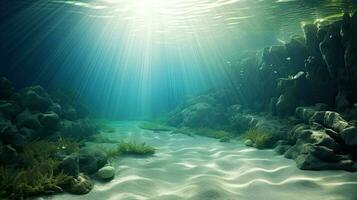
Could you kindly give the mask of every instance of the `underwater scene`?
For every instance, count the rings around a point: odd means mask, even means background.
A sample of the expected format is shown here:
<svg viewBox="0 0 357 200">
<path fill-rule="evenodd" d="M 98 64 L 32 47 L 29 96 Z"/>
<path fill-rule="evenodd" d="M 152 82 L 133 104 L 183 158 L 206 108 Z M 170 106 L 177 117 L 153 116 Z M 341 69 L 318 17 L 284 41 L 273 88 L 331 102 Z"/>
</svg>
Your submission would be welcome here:
<svg viewBox="0 0 357 200">
<path fill-rule="evenodd" d="M 0 0 L 0 199 L 23 200 L 242 200 L 357 200 L 357 1 L 353 0 Z"/>
</svg>

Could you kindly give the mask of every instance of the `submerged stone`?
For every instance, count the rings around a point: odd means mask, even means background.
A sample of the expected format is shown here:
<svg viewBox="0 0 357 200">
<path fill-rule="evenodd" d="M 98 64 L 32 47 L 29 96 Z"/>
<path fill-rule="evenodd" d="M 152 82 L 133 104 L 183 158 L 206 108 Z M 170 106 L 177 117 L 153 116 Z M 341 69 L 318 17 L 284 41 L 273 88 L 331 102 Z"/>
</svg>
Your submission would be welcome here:
<svg viewBox="0 0 357 200">
<path fill-rule="evenodd" d="M 247 140 L 246 139 L 244 143 L 246 146 L 253 147 L 254 145 L 254 144 L 252 140 L 248 139 Z"/>
<path fill-rule="evenodd" d="M 98 176 L 103 179 L 110 179 L 114 177 L 115 173 L 115 168 L 113 166 L 109 165 L 105 166 L 99 169 L 97 173 Z"/>
<path fill-rule="evenodd" d="M 77 178 L 72 178 L 69 183 L 65 188 L 66 191 L 73 194 L 86 194 L 92 190 L 94 185 L 90 178 L 87 176 L 83 174 L 79 174 Z"/>
</svg>

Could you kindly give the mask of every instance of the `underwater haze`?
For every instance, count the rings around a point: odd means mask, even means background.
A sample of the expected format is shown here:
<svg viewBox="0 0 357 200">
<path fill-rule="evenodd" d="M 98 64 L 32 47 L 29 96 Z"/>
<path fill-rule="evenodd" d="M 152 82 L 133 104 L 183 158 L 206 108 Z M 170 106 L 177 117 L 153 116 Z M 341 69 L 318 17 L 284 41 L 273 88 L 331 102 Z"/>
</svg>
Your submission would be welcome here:
<svg viewBox="0 0 357 200">
<path fill-rule="evenodd" d="M 67 200 L 85 199 L 91 200 L 353 200 L 357 198 L 357 0 L 0 0 L 0 199 Z"/>
<path fill-rule="evenodd" d="M 214 88 L 223 87 L 222 82 L 229 82 L 229 75 L 222 66 L 228 66 L 236 62 L 237 56 L 244 50 L 253 50 L 288 40 L 292 34 L 301 34 L 301 23 L 308 22 L 347 10 L 352 10 L 356 5 L 351 1 L 280 1 L 266 0 L 262 1 L 228 0 L 221 1 L 207 0 L 184 1 L 178 0 L 138 0 L 128 1 L 116 0 L 72 1 L 1 1 L 1 73 L 15 81 L 15 87 L 38 84 L 53 88 L 75 88 L 99 115 L 116 119 L 137 118 L 155 116 L 174 108 L 184 98 Z"/>
</svg>

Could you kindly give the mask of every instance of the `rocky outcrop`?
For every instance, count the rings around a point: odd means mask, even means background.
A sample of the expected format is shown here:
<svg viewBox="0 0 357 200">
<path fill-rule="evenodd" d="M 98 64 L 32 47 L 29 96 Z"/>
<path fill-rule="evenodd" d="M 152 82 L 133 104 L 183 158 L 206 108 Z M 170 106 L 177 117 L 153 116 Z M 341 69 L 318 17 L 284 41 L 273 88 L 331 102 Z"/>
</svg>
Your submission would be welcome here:
<svg viewBox="0 0 357 200">
<path fill-rule="evenodd" d="M 357 164 L 353 149 L 356 148 L 355 138 L 357 134 L 354 127 L 337 113 L 332 111 L 325 111 L 321 110 L 321 106 L 315 107 L 298 107 L 296 110 L 296 114 L 304 123 L 299 124 L 290 130 L 288 139 L 291 146 L 286 146 L 289 148 L 283 150 L 281 145 L 276 147 L 277 152 L 284 155 L 287 158 L 295 160 L 298 168 L 306 170 L 335 170 L 337 169 L 351 171 L 357 171 Z"/>
<path fill-rule="evenodd" d="M 33 86 L 22 89 L 18 92 L 15 92 L 10 81 L 4 78 L 0 78 L 0 85 L 1 90 L 0 99 L 0 140 L 5 144 L 11 145 L 16 148 L 20 148 L 27 141 L 34 139 L 48 138 L 54 135 L 74 137 L 77 138 L 92 136 L 96 131 L 96 126 L 82 115 L 80 117 L 75 114 L 68 114 L 68 112 L 76 112 L 73 106 L 71 109 L 73 111 L 62 110 L 62 106 L 54 101 L 48 93 L 40 86 Z"/>
<path fill-rule="evenodd" d="M 346 12 L 341 20 L 323 24 L 307 24 L 303 26 L 304 37 L 294 37 L 289 41 L 282 45 L 276 45 L 264 48 L 263 50 L 255 52 L 249 52 L 242 54 L 237 64 L 230 69 L 233 82 L 239 90 L 239 103 L 255 111 L 268 111 L 282 117 L 293 115 L 296 107 L 313 105 L 316 103 L 324 103 L 340 111 L 351 108 L 357 100 L 356 92 L 357 88 L 356 80 L 357 76 L 357 46 L 356 37 L 352 37 L 357 34 L 356 23 L 357 25 L 357 11 L 352 15 Z"/>
<path fill-rule="evenodd" d="M 79 143 L 73 142 L 80 139 L 88 138 L 97 132 L 97 128 L 95 124 L 88 119 L 83 108 L 76 110 L 76 106 L 69 103 L 66 104 L 65 109 L 57 102 L 40 86 L 33 86 L 24 88 L 17 92 L 13 88 L 10 81 L 5 78 L 0 77 L 0 165 L 6 167 L 3 169 L 25 170 L 27 174 L 36 164 L 37 158 L 43 162 L 48 162 L 52 169 L 53 176 L 58 176 L 66 191 L 76 194 L 84 194 L 89 192 L 93 187 L 93 183 L 90 178 L 79 172 L 83 172 L 87 174 L 94 173 L 108 162 L 106 155 L 103 151 L 97 149 L 84 147 L 78 152 Z M 32 149 L 31 144 L 36 143 L 38 140 L 44 149 Z M 35 191 L 41 192 L 44 188 L 35 188 Z M 73 141 L 67 142 L 63 138 L 69 138 Z M 71 178 L 69 182 L 65 181 L 67 177 Z M 52 163 L 59 162 L 58 166 Z M 39 155 L 33 152 L 38 152 Z"/>
<path fill-rule="evenodd" d="M 79 160 L 79 169 L 80 171 L 85 173 L 86 174 L 92 174 L 98 171 L 98 169 L 102 168 L 107 162 L 107 157 L 104 151 L 101 149 L 94 147 L 83 147 L 85 148 L 81 148 L 78 154 Z"/>
<path fill-rule="evenodd" d="M 189 99 L 180 106 L 174 111 L 170 115 L 168 122 L 169 125 L 178 127 L 180 126 L 196 128 L 201 127 L 210 127 L 212 128 L 223 125 L 227 123 L 227 118 L 226 114 L 227 108 L 232 102 L 228 100 L 227 95 L 230 95 L 225 91 L 220 91 L 218 92 L 209 93 L 193 98 Z"/>
</svg>

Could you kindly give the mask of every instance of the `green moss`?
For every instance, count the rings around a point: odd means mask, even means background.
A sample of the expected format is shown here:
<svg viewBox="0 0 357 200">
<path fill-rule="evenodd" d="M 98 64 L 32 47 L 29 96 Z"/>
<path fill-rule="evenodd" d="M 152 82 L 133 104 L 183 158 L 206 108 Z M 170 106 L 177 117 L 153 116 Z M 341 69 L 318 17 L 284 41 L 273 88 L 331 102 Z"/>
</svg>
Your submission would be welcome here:
<svg viewBox="0 0 357 200">
<path fill-rule="evenodd" d="M 255 147 L 259 149 L 267 148 L 272 145 L 271 144 L 273 139 L 273 137 L 270 132 L 254 129 L 250 129 L 246 131 L 240 136 L 240 138 L 245 140 L 249 139 L 253 141 Z"/>
<path fill-rule="evenodd" d="M 68 154 L 79 151 L 80 147 L 80 146 L 84 144 L 84 141 L 76 138 L 66 137 L 61 137 L 58 141 L 56 145 L 57 145 L 58 149 L 59 148 L 67 154 Z"/>
<path fill-rule="evenodd" d="M 72 177 L 62 172 L 57 172 L 57 168 L 60 161 L 54 155 L 62 151 L 61 145 L 67 144 L 74 145 L 68 149 L 75 150 L 77 146 L 74 141 L 69 142 L 69 139 L 65 139 L 57 142 L 52 142 L 45 140 L 33 141 L 25 145 L 22 153 L 19 154 L 23 159 L 26 164 L 21 166 L 24 168 L 15 168 L 11 166 L 4 166 L 0 167 L 0 198 L 13 199 L 24 199 L 24 198 L 36 195 L 58 192 L 62 192 L 62 186 L 66 184 Z"/>
<path fill-rule="evenodd" d="M 151 155 L 155 153 L 156 149 L 153 147 L 149 146 L 144 143 L 139 143 L 131 141 L 131 142 L 120 141 L 117 146 L 116 148 L 109 149 L 105 149 L 106 155 L 107 153 L 108 158 L 111 158 L 116 157 L 122 155 Z"/>
<path fill-rule="evenodd" d="M 118 144 L 118 150 L 124 154 L 132 154 L 143 155 L 147 155 L 154 154 L 156 149 L 152 147 L 145 144 L 145 143 L 127 142 L 126 142 L 123 141 Z"/>
<path fill-rule="evenodd" d="M 154 131 L 158 131 L 158 132 L 162 131 L 166 132 L 164 131 L 172 131 L 175 129 L 172 127 L 168 126 L 157 123 L 151 122 L 143 122 L 139 124 L 138 127 L 142 129 Z"/>
</svg>

